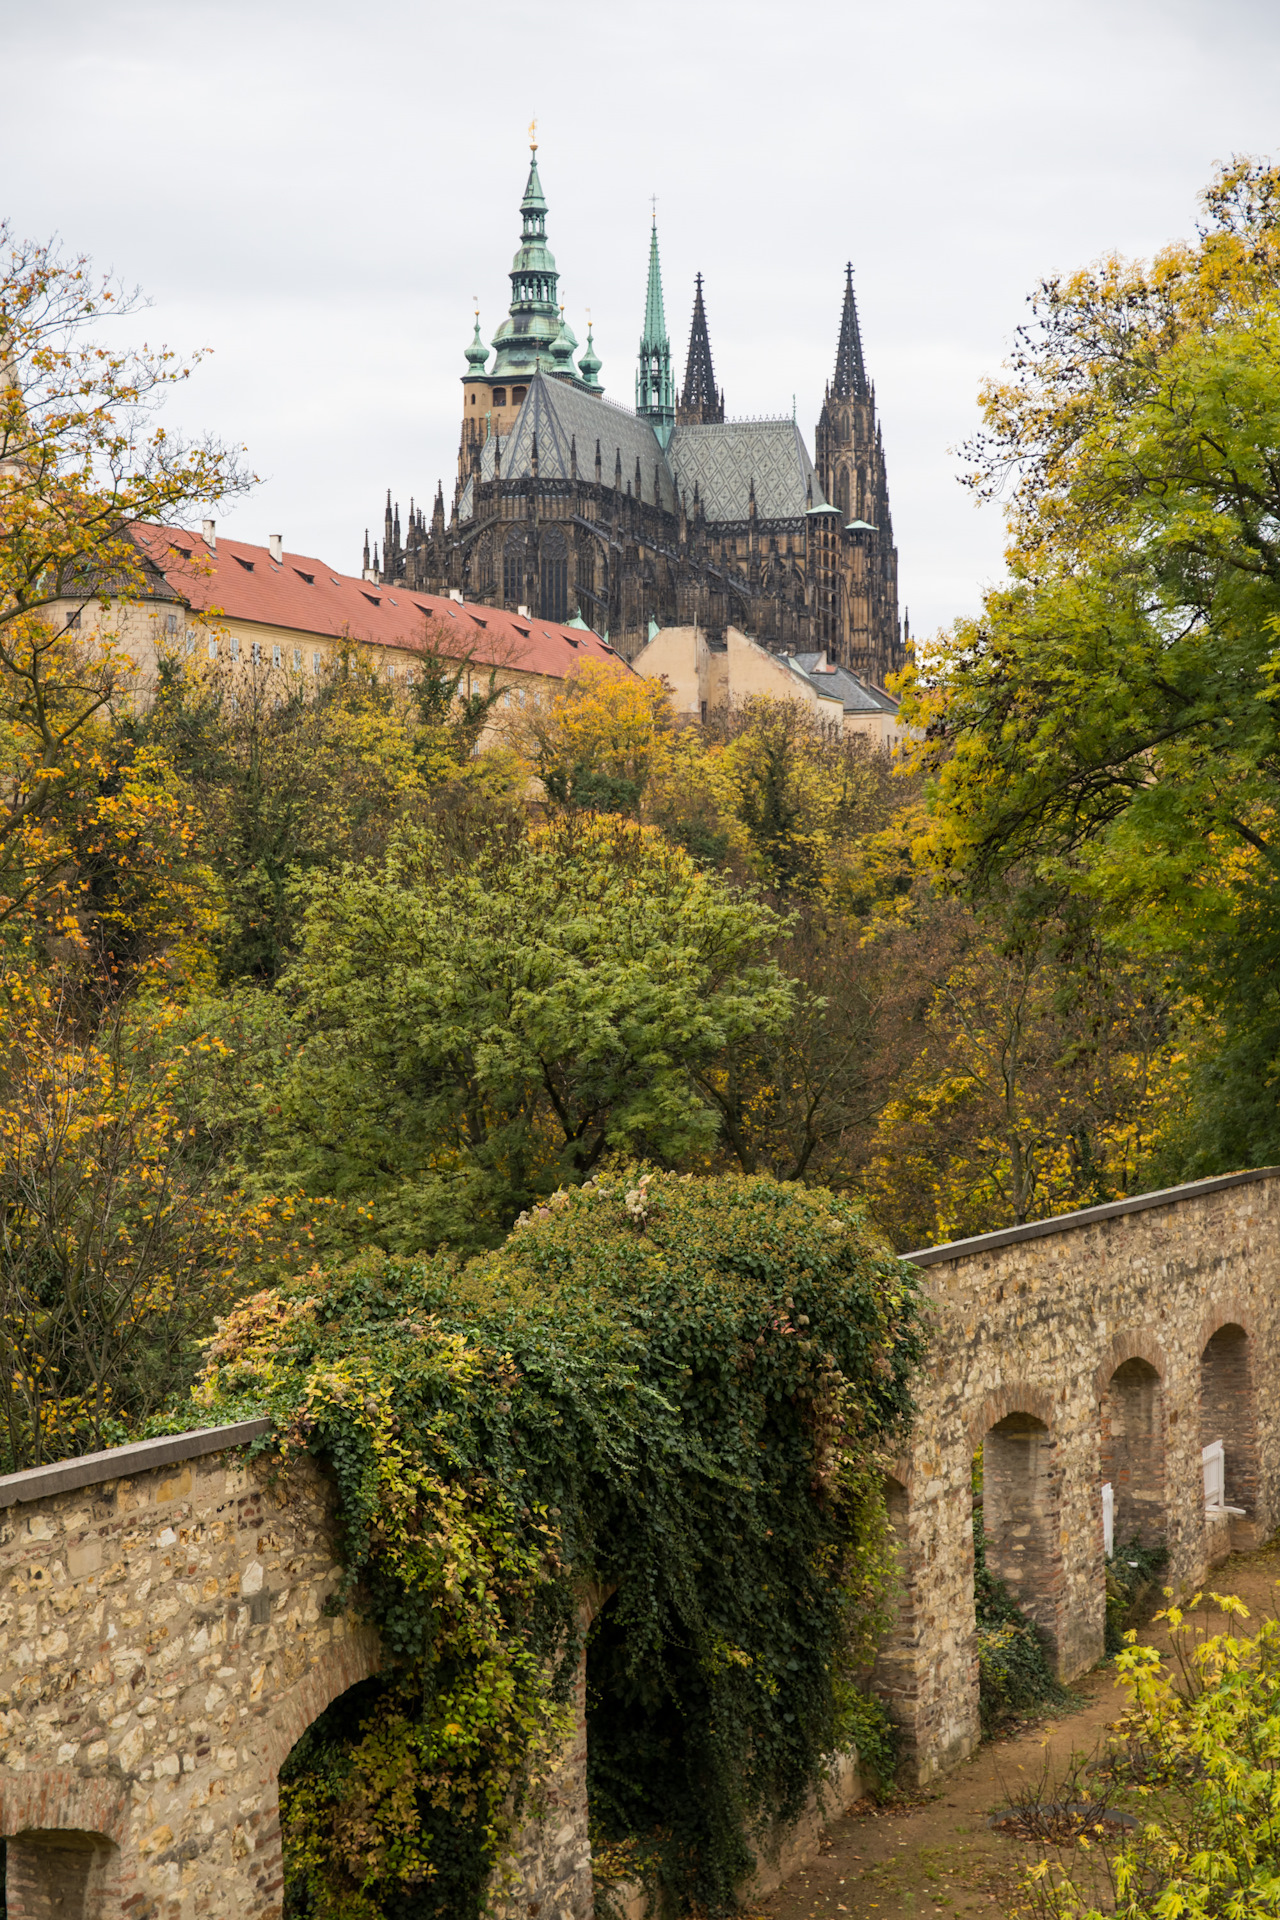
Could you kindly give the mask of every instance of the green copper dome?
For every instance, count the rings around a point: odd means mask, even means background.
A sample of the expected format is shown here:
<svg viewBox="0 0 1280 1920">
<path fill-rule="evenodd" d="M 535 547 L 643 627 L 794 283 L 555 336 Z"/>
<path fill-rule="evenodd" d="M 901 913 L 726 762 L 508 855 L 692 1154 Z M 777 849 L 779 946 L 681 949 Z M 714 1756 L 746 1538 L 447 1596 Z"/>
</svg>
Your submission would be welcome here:
<svg viewBox="0 0 1280 1920">
<path fill-rule="evenodd" d="M 551 348 L 552 367 L 554 372 L 573 378 L 574 374 L 573 356 L 578 344 L 576 337 L 564 319 L 562 308 L 560 330 Z"/>
<path fill-rule="evenodd" d="M 599 358 L 594 352 L 592 327 L 589 323 L 586 350 L 577 363 L 580 376 L 584 384 L 589 388 L 596 389 L 600 387 L 598 376 L 602 364 Z"/>
<path fill-rule="evenodd" d="M 483 376 L 490 351 L 481 338 L 478 312 L 477 312 L 473 340 L 464 351 L 469 369 L 468 377 Z"/>
</svg>

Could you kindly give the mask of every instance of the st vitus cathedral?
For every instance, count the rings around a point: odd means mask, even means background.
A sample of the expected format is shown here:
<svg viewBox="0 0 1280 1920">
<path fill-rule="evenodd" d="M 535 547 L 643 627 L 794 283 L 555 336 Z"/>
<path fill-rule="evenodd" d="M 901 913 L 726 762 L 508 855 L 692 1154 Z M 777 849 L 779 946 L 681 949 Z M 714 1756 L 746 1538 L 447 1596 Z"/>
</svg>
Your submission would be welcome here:
<svg viewBox="0 0 1280 1920">
<path fill-rule="evenodd" d="M 699 626 L 712 641 L 730 624 L 770 649 L 791 654 L 819 653 L 876 684 L 903 665 L 905 652 L 897 602 L 897 568 L 882 442 L 864 362 L 850 266 L 846 278 L 834 377 L 828 384 L 811 459 L 794 417 L 730 420 L 716 382 L 700 274 L 696 286 L 684 388 L 677 394 L 665 319 L 656 222 L 653 229 L 634 412 L 605 398 L 591 328 L 582 354 L 557 299 L 558 274 L 546 235 L 546 209 L 534 144 L 521 208 L 522 234 L 512 267 L 510 311 L 487 348 L 477 320 L 462 381 L 463 421 L 454 499 L 447 516 L 440 486 L 430 518 L 411 505 L 404 530 L 388 495 L 382 556 L 365 548 L 365 573 L 386 583 L 521 610 L 558 623 L 579 618 L 630 660 L 659 628 Z"/>
</svg>

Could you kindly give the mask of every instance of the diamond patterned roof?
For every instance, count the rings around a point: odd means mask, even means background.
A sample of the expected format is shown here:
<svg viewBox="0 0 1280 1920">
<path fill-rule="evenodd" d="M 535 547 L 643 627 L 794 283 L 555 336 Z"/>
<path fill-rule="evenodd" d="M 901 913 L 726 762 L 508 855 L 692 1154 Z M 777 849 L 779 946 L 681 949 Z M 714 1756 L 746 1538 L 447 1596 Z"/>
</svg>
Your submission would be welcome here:
<svg viewBox="0 0 1280 1920">
<path fill-rule="evenodd" d="M 810 506 L 825 505 L 825 497 L 796 422 L 787 419 L 676 426 L 667 453 L 678 486 L 691 512 L 695 481 L 708 521 L 746 521 L 748 514 L 750 489 L 753 479 L 759 518 L 774 521 L 799 517 Z M 812 482 L 812 503 L 807 495 Z"/>
</svg>

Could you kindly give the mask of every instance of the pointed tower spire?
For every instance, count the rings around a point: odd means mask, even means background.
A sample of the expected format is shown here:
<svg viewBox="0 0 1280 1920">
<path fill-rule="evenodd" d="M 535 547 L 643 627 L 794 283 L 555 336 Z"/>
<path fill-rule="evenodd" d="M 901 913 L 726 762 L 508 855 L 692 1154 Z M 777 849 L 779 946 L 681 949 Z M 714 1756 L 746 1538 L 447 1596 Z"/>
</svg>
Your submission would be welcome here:
<svg viewBox="0 0 1280 1920">
<path fill-rule="evenodd" d="M 723 396 L 717 392 L 703 298 L 703 277 L 700 272 L 696 276 L 696 287 L 684 386 L 677 408 L 677 421 L 684 424 L 719 423 L 724 419 Z"/>
<path fill-rule="evenodd" d="M 649 420 L 664 450 L 675 423 L 675 395 L 669 338 L 666 329 L 655 209 L 652 226 L 644 326 L 640 347 L 636 387 L 636 413 Z"/>
<path fill-rule="evenodd" d="M 514 256 L 510 276 L 512 295 L 508 317 L 492 336 L 496 355 L 490 378 L 505 380 L 531 376 L 541 360 L 550 368 L 552 364 L 551 348 L 562 332 L 562 316 L 558 301 L 558 271 L 546 237 L 547 202 L 542 189 L 536 158 L 537 144 L 531 127 L 529 174 L 520 207 L 522 227 L 520 244 Z"/>
<path fill-rule="evenodd" d="M 853 286 L 853 269 L 850 261 L 846 268 L 846 284 L 834 380 L 832 391 L 834 398 L 869 398 L 869 389 L 865 371 L 856 302 Z"/>
</svg>

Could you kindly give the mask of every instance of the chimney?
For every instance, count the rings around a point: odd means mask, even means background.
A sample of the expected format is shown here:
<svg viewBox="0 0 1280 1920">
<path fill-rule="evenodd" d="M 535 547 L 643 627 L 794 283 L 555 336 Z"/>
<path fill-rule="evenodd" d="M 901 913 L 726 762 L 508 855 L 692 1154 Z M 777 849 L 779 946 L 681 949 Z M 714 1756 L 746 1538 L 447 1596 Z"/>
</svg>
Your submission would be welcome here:
<svg viewBox="0 0 1280 1920">
<path fill-rule="evenodd" d="M 210 518 L 202 520 L 202 536 L 207 547 L 212 551 L 216 551 L 216 521 Z"/>
<path fill-rule="evenodd" d="M 283 543 L 281 534 L 271 534 L 268 538 L 268 544 L 271 559 L 278 565 L 282 565 L 283 557 Z"/>
</svg>

